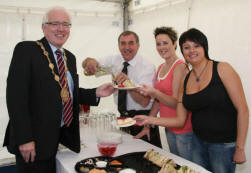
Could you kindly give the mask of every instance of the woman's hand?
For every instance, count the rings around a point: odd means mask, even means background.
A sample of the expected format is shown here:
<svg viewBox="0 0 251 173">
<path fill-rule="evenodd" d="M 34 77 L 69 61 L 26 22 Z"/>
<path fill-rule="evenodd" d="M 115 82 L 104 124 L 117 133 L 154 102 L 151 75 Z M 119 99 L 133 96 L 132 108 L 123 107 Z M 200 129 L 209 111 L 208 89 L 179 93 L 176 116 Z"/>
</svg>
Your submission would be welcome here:
<svg viewBox="0 0 251 173">
<path fill-rule="evenodd" d="M 144 127 L 140 133 L 133 137 L 136 139 L 139 139 L 146 135 L 147 135 L 148 140 L 150 141 L 150 128 L 148 127 Z"/>
<path fill-rule="evenodd" d="M 236 164 L 241 164 L 246 162 L 246 157 L 244 149 L 240 148 L 237 147 L 234 154 L 234 159 L 233 157 L 234 160 L 232 161 Z"/>
<path fill-rule="evenodd" d="M 156 89 L 150 86 L 143 84 L 141 88 L 138 89 L 139 93 L 140 93 L 145 96 L 149 96 L 154 97 L 155 95 Z"/>
<path fill-rule="evenodd" d="M 153 122 L 154 117 L 143 115 L 137 115 L 132 118 L 135 120 L 136 120 L 136 124 L 140 126 L 145 125 L 151 125 Z"/>
</svg>

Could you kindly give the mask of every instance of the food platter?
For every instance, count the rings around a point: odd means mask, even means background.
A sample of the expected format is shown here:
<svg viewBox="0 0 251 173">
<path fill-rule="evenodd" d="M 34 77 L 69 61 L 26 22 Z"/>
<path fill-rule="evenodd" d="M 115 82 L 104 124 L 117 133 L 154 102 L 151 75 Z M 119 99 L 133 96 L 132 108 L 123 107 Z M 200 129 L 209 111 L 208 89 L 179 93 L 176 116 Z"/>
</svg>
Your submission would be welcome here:
<svg viewBox="0 0 251 173">
<path fill-rule="evenodd" d="M 103 157 L 101 156 L 89 158 L 77 162 L 75 166 L 75 170 L 79 173 L 170 173 L 174 172 L 183 173 L 200 173 L 192 169 L 185 165 L 181 166 L 173 161 L 173 160 L 151 149 L 146 152 L 136 152 L 130 153 L 115 157 Z"/>
<path fill-rule="evenodd" d="M 151 149 L 145 152 L 137 152 L 129 153 L 115 157 L 105 157 L 101 156 L 89 158 L 80 161 L 75 164 L 75 170 L 79 173 L 173 173 L 171 172 L 180 173 L 200 173 L 196 171 L 185 165 L 182 166 L 176 163 L 171 159 L 153 149 Z"/>
<path fill-rule="evenodd" d="M 88 173 L 92 170 L 94 169 L 103 170 L 110 173 L 117 173 L 125 169 L 130 168 L 134 170 L 138 173 L 138 172 L 149 173 L 157 173 L 160 169 L 160 167 L 159 167 L 143 157 L 145 153 L 146 152 L 133 152 L 135 153 L 130 153 L 116 157 L 107 157 L 99 156 L 85 159 L 80 161 L 76 163 L 75 168 L 76 172 L 81 173 Z M 106 167 L 100 168 L 95 164 L 99 161 L 103 161 L 107 162 Z M 115 162 L 121 163 L 121 165 L 113 165 L 110 163 Z M 86 164 L 88 163 L 93 163 L 91 164 Z M 82 167 L 86 168 L 88 169 L 82 169 L 84 168 Z"/>
<path fill-rule="evenodd" d="M 94 170 L 103 170 L 107 172 L 116 173 L 120 171 L 118 170 L 121 170 L 126 167 L 121 162 L 114 158 L 110 157 L 97 156 L 99 157 L 94 157 L 85 159 L 80 161 L 76 163 L 75 168 L 75 170 L 79 173 L 88 173 Z M 121 163 L 121 165 L 115 164 L 111 164 L 115 161 L 117 161 L 117 163 Z M 100 164 L 101 163 L 103 164 Z"/>
</svg>

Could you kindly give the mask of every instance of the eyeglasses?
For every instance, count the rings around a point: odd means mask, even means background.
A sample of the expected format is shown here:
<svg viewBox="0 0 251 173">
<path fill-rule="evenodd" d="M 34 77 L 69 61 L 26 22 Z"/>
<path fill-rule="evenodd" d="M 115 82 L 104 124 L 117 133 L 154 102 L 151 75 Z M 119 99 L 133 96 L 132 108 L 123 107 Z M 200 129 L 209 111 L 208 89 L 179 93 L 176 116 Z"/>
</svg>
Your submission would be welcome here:
<svg viewBox="0 0 251 173">
<path fill-rule="evenodd" d="M 58 26 L 62 25 L 62 27 L 66 28 L 70 28 L 72 24 L 70 23 L 64 22 L 60 23 L 62 22 L 47 22 L 44 24 L 52 25 L 50 26 L 56 27 L 60 27 Z"/>
</svg>

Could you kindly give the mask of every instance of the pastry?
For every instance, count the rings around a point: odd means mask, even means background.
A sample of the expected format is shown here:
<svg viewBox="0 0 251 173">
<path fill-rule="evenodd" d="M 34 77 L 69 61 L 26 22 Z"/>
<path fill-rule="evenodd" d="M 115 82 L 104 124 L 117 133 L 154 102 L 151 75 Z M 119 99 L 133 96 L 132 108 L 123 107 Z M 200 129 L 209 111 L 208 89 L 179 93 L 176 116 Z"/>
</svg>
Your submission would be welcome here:
<svg viewBox="0 0 251 173">
<path fill-rule="evenodd" d="M 123 87 L 136 87 L 135 83 L 134 85 L 130 80 L 126 80 L 121 84 L 125 86 Z"/>
<path fill-rule="evenodd" d="M 176 172 L 179 173 L 198 173 L 198 172 L 192 169 L 187 166 L 184 166 L 180 167 L 180 169 Z"/>
<path fill-rule="evenodd" d="M 111 165 L 122 165 L 122 163 L 121 162 L 117 160 L 114 160 L 109 163 Z"/>
<path fill-rule="evenodd" d="M 164 164 L 159 172 L 160 173 L 177 173 L 177 171 L 172 165 L 168 164 Z"/>
<path fill-rule="evenodd" d="M 84 166 L 82 166 L 79 168 L 80 172 L 85 173 L 89 172 L 89 168 Z"/>
<path fill-rule="evenodd" d="M 117 120 L 118 127 L 119 126 L 129 125 L 133 123 L 135 121 L 130 117 L 126 118 L 120 119 Z"/>
<path fill-rule="evenodd" d="M 108 173 L 106 171 L 102 169 L 97 169 L 95 168 L 91 170 L 90 169 L 89 173 Z"/>
<path fill-rule="evenodd" d="M 177 167 L 176 166 L 175 162 L 171 159 L 170 159 L 167 157 L 158 152 L 153 150 L 154 149 L 151 149 L 149 150 L 145 153 L 144 158 L 148 159 L 150 161 L 156 165 L 160 167 L 161 167 L 166 164 L 169 164 L 173 166 L 173 167 Z"/>
</svg>

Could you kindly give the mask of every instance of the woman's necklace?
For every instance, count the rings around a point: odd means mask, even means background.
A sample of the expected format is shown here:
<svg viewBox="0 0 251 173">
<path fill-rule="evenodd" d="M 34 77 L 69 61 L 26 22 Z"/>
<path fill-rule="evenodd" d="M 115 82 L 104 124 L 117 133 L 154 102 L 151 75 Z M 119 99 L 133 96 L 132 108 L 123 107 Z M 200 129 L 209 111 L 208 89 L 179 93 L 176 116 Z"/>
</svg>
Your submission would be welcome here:
<svg viewBox="0 0 251 173">
<path fill-rule="evenodd" d="M 194 74 L 196 78 L 195 82 L 196 80 L 196 82 L 200 82 L 200 78 L 203 73 L 205 70 L 207 66 L 209 61 L 208 60 L 206 64 L 198 76 L 194 70 L 191 71 L 194 73 Z"/>
</svg>

